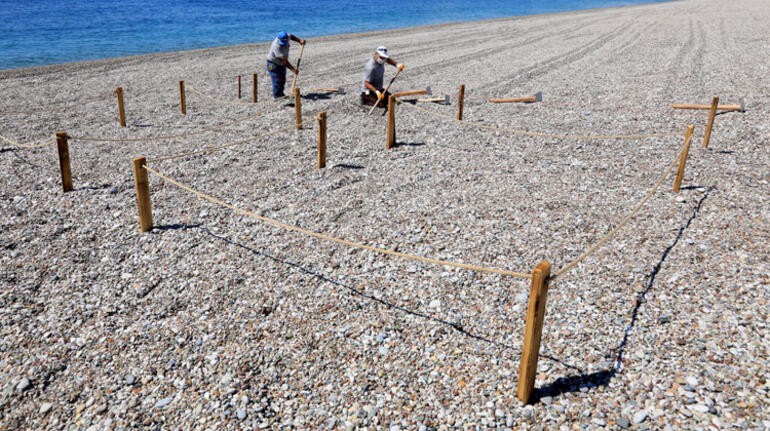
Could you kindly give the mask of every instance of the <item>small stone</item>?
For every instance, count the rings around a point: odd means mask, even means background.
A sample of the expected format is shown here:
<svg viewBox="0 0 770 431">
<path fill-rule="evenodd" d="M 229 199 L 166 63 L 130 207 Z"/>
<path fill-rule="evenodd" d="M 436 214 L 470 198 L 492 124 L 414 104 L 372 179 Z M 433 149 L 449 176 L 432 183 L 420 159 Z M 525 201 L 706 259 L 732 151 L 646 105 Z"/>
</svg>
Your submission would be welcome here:
<svg viewBox="0 0 770 431">
<path fill-rule="evenodd" d="M 164 408 L 170 404 L 173 400 L 173 396 L 171 397 L 164 398 L 156 402 L 155 407 L 156 408 Z"/>
<path fill-rule="evenodd" d="M 246 419 L 247 415 L 246 409 L 244 408 L 242 408 L 237 410 L 236 415 L 239 420 L 243 420 Z"/>
<path fill-rule="evenodd" d="M 552 397 L 548 396 L 546 396 L 541 398 L 540 397 L 540 401 L 547 405 L 549 405 L 551 404 L 553 400 Z"/>
<path fill-rule="evenodd" d="M 640 424 L 646 420 L 649 414 L 645 411 L 640 411 L 633 415 L 633 423 L 636 424 Z"/>
<path fill-rule="evenodd" d="M 134 384 L 136 380 L 136 377 L 132 374 L 130 374 L 125 377 L 125 381 L 126 385 L 130 385 L 129 386 Z"/>
<path fill-rule="evenodd" d="M 700 404 L 696 404 L 688 406 L 689 409 L 700 413 L 706 413 L 710 410 L 707 406 Z"/>
<path fill-rule="evenodd" d="M 599 426 L 603 426 L 602 427 L 606 425 L 606 423 L 603 419 L 599 418 L 593 418 L 591 422 Z"/>
<path fill-rule="evenodd" d="M 500 418 L 505 417 L 505 412 L 501 409 L 499 408 L 495 410 L 495 417 Z"/>
<path fill-rule="evenodd" d="M 658 317 L 658 322 L 661 324 L 665 324 L 670 323 L 670 317 L 666 315 L 665 315 Z"/>
<path fill-rule="evenodd" d="M 45 414 L 51 410 L 53 406 L 51 403 L 46 402 L 46 403 L 41 404 L 39 411 L 39 413 L 44 415 Z"/>
<path fill-rule="evenodd" d="M 376 340 L 377 343 L 383 343 L 387 337 L 387 334 L 383 333 L 381 333 L 377 335 Z"/>
<path fill-rule="evenodd" d="M 624 429 L 628 429 L 630 426 L 630 421 L 625 417 L 619 417 L 616 422 L 619 427 Z"/>
<path fill-rule="evenodd" d="M 434 299 L 429 303 L 429 307 L 433 309 L 438 309 L 441 307 L 441 303 L 440 300 L 436 299 Z"/>
<path fill-rule="evenodd" d="M 531 407 L 533 406 L 526 406 L 523 410 L 522 414 L 523 414 L 524 417 L 529 419 L 533 418 L 534 414 L 534 409 Z"/>
<path fill-rule="evenodd" d="M 685 381 L 686 381 L 687 385 L 688 385 L 694 389 L 694 388 L 698 386 L 699 382 L 697 378 L 693 376 L 688 376 Z"/>
<path fill-rule="evenodd" d="M 27 378 L 25 377 L 17 384 L 16 389 L 19 391 L 24 391 L 30 388 L 31 386 L 31 381 Z"/>
<path fill-rule="evenodd" d="M 384 356 L 388 354 L 388 347 L 386 346 L 381 346 L 378 350 L 379 354 Z"/>
</svg>

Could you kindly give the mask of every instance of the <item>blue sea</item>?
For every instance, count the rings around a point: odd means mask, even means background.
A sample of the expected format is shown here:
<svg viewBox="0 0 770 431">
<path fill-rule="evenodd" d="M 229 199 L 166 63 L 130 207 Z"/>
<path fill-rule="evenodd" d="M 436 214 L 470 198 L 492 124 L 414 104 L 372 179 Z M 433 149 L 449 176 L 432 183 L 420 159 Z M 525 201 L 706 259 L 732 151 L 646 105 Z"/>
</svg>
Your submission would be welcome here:
<svg viewBox="0 0 770 431">
<path fill-rule="evenodd" d="M 270 41 L 281 29 L 306 37 L 463 21 L 655 2 L 660 0 L 446 0 L 425 1 L 405 0 L 309 0 L 165 0 L 0 0 L 0 69 L 117 57 L 128 55 Z"/>
</svg>

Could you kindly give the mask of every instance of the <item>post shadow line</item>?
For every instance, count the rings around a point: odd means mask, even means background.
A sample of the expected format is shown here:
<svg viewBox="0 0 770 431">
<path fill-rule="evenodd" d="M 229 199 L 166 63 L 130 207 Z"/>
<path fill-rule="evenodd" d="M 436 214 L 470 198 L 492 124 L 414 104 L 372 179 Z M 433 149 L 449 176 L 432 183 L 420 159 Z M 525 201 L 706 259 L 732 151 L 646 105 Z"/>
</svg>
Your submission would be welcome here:
<svg viewBox="0 0 770 431">
<path fill-rule="evenodd" d="M 607 386 L 617 373 L 623 369 L 623 356 L 628 345 L 629 338 L 635 327 L 641 307 L 647 295 L 654 286 L 656 278 L 668 256 L 681 239 L 688 228 L 697 217 L 705 200 L 706 200 L 715 187 L 709 187 L 694 208 L 690 217 L 680 228 L 673 242 L 666 248 L 648 276 L 648 281 L 645 289 L 636 295 L 636 302 L 631 315 L 631 319 L 624 332 L 623 337 L 618 347 L 610 351 L 617 351 L 613 367 L 587 374 L 583 373 L 576 375 L 558 378 L 554 381 L 535 390 L 538 398 L 546 396 L 553 397 L 564 394 L 578 391 L 582 388 L 593 388 L 603 386 Z"/>
<path fill-rule="evenodd" d="M 296 269 L 319 280 L 342 288 L 353 294 L 382 305 L 389 309 L 394 309 L 413 316 L 438 323 L 448 327 L 464 336 L 508 350 L 520 353 L 521 347 L 503 343 L 472 332 L 466 329 L 458 322 L 453 322 L 416 311 L 363 292 L 338 280 L 333 279 L 301 265 L 269 254 L 263 251 L 257 250 L 213 232 L 206 227 L 196 223 L 196 225 L 178 225 L 179 229 L 196 228 L 208 235 L 257 255 Z M 566 363 L 559 359 L 549 355 L 540 354 L 541 357 L 557 362 L 570 369 L 582 372 L 580 368 Z"/>
</svg>

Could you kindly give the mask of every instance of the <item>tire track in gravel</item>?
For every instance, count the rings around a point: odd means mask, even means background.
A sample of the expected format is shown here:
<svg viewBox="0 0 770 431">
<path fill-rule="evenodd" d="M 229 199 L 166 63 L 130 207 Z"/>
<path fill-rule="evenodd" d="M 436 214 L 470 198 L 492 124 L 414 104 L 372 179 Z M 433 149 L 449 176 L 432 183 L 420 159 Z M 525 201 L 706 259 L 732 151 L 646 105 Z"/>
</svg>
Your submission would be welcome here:
<svg viewBox="0 0 770 431">
<path fill-rule="evenodd" d="M 488 85 L 487 88 L 505 88 L 541 77 L 560 69 L 565 66 L 576 62 L 582 60 L 616 38 L 620 35 L 628 31 L 628 27 L 623 23 L 609 32 L 601 36 L 590 41 L 579 48 L 569 51 L 565 54 L 556 55 L 536 63 L 531 66 L 520 69 L 509 75 L 500 79 L 494 84 Z"/>
<path fill-rule="evenodd" d="M 654 100 L 664 100 L 669 101 L 672 97 L 672 91 L 674 83 L 681 81 L 682 76 L 681 69 L 685 59 L 689 58 L 695 47 L 693 25 L 690 20 L 687 39 L 684 44 L 680 46 L 669 65 L 664 69 L 664 65 L 661 65 L 661 70 L 665 70 L 665 74 L 669 79 L 658 83 L 654 92 L 655 95 Z"/>
<path fill-rule="evenodd" d="M 432 41 L 427 48 L 433 51 L 452 50 L 452 57 L 441 59 L 409 68 L 408 70 L 416 75 L 431 74 L 436 74 L 448 69 L 455 70 L 459 65 L 466 66 L 475 62 L 490 62 L 490 56 L 502 53 L 505 49 L 499 45 L 499 39 L 504 39 L 506 44 L 514 45 L 518 48 L 523 47 L 568 34 L 573 34 L 586 28 L 586 26 L 598 24 L 613 19 L 610 17 L 602 17 L 576 23 L 571 20 L 565 21 L 556 26 L 550 24 L 548 32 L 528 35 L 527 29 L 522 30 L 520 26 L 515 26 L 516 21 L 508 25 L 508 29 L 492 38 L 487 34 L 480 36 L 473 36 L 478 34 L 478 30 L 470 30 L 459 35 L 455 33 L 437 41 Z M 350 59 L 343 62 L 337 62 L 331 67 L 313 70 L 317 74 L 322 75 L 350 77 L 351 80 L 358 76 L 364 61 Z M 419 57 L 426 47 L 419 46 L 398 52 L 397 58 Z M 458 40 L 464 41 L 459 50 L 458 49 Z M 355 70 L 355 75 L 351 76 L 351 70 Z"/>
<path fill-rule="evenodd" d="M 430 63 L 426 63 L 411 69 L 426 73 L 433 73 L 447 69 L 455 69 L 457 65 L 467 66 L 476 62 L 490 62 L 489 56 L 504 53 L 504 48 L 494 42 L 491 47 L 478 50 L 478 45 L 471 43 L 463 43 L 461 52 L 457 50 L 457 38 L 454 38 L 449 45 L 436 47 L 430 46 L 431 50 L 439 50 L 450 47 L 454 49 L 455 55 L 449 59 L 444 58 Z M 610 20 L 610 18 L 598 18 L 586 22 L 582 21 L 576 24 L 571 21 L 565 21 L 561 27 L 571 26 L 565 29 L 549 26 L 549 31 L 524 38 L 518 41 L 514 39 L 506 39 L 511 33 L 515 36 L 527 32 L 517 28 L 511 28 L 507 33 L 503 33 L 497 38 L 505 38 L 505 43 L 519 48 L 524 47 L 556 37 L 560 37 L 564 34 L 573 34 L 578 31 L 585 30 L 586 25 L 591 25 Z M 490 41 L 487 36 L 480 40 Z"/>
</svg>

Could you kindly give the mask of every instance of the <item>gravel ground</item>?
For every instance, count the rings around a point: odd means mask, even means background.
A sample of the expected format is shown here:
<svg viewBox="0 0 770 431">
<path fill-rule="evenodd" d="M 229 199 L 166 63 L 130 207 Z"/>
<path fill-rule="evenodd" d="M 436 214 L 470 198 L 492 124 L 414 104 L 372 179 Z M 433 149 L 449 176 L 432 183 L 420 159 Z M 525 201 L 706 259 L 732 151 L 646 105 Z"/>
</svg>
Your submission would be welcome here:
<svg viewBox="0 0 770 431">
<path fill-rule="evenodd" d="M 770 429 L 768 298 L 770 294 L 770 131 L 767 121 L 770 12 L 764 0 L 688 0 L 670 3 L 309 39 L 299 76 L 306 129 L 293 131 L 293 109 L 267 99 L 269 82 L 264 71 L 265 44 L 163 54 L 0 72 L 0 134 L 24 143 L 41 142 L 59 129 L 73 136 L 141 139 L 129 142 L 70 141 L 75 191 L 62 193 L 54 146 L 25 150 L 4 142 L 1 147 L 0 429 L 310 429 L 752 429 Z M 687 123 L 697 126 L 681 193 L 671 192 L 671 175 L 626 228 L 578 266 L 551 283 L 536 385 L 537 403 L 524 407 L 515 397 L 528 290 L 527 280 L 421 263 L 353 249 L 281 229 L 208 203 L 155 176 L 150 176 L 155 230 L 140 234 L 130 159 L 144 155 L 152 168 L 236 206 L 307 229 L 407 253 L 528 273 L 544 258 L 560 269 L 612 229 L 646 194 L 679 153 Z M 407 67 L 392 88 L 401 91 L 431 86 L 436 94 L 451 94 L 453 106 L 404 104 L 398 108 L 398 146 L 385 150 L 385 117 L 358 107 L 356 89 L 366 57 L 381 43 Z M 701 147 L 708 112 L 671 110 L 672 102 L 708 103 L 715 94 L 726 104 L 744 100 L 748 111 L 718 115 L 708 150 Z M 520 129 L 557 134 L 644 134 L 675 131 L 678 135 L 643 139 L 591 139 L 513 134 L 501 129 Z M 314 113 L 329 112 L 327 168 L 316 169 Z M 257 105 L 236 102 L 235 75 L 243 74 L 245 95 L 257 70 L 262 98 Z M 432 114 L 454 115 L 458 85 L 466 84 L 465 120 L 493 128 L 456 123 Z M 527 105 L 488 104 L 487 98 L 524 96 L 542 90 L 544 102 Z M 188 92 L 188 116 L 179 115 L 177 80 L 227 103 Z M 119 128 L 112 91 L 120 84 L 125 90 L 128 127 Z M 158 158 L 239 141 L 247 144 L 165 161 Z M 311 87 L 346 87 L 346 95 L 325 95 Z M 195 134 L 159 142 L 150 137 Z"/>
</svg>

